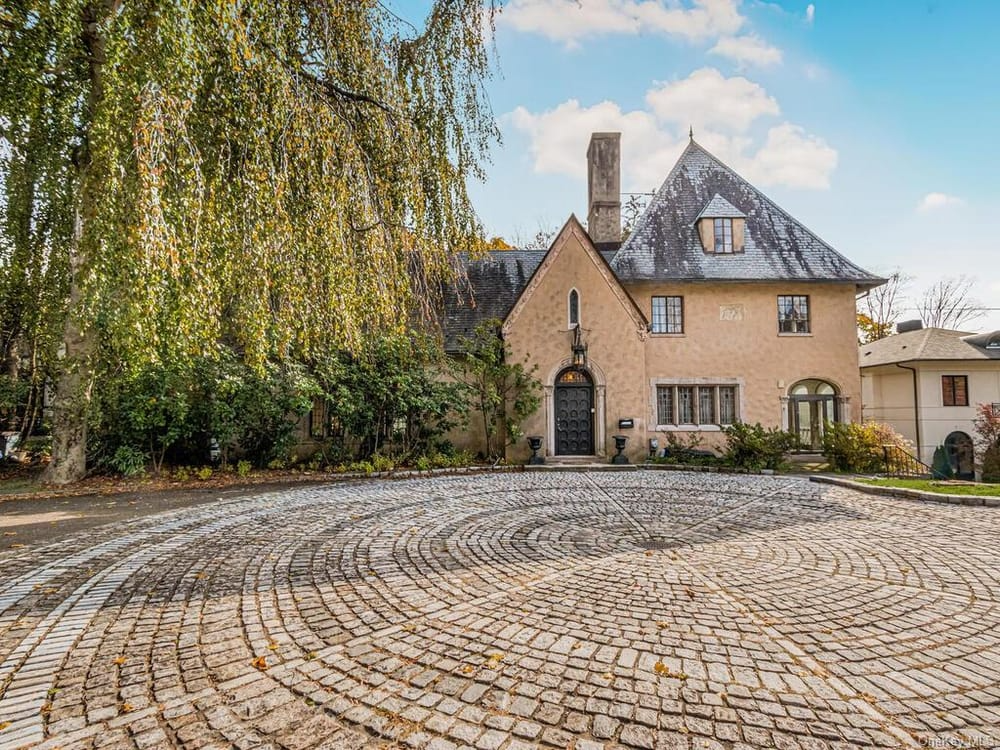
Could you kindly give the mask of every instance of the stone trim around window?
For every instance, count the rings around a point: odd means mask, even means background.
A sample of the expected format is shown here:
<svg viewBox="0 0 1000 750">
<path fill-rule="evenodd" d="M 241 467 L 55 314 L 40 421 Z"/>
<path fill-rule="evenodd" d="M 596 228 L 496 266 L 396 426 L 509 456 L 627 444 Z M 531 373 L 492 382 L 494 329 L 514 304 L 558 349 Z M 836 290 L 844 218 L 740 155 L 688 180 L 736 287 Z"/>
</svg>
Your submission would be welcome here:
<svg viewBox="0 0 1000 750">
<path fill-rule="evenodd" d="M 742 421 L 742 406 L 744 402 L 745 382 L 742 378 L 722 377 L 706 377 L 702 378 L 650 378 L 650 424 L 655 425 L 656 431 L 689 431 L 718 432 L 735 422 Z M 699 419 L 702 415 L 702 394 L 698 389 L 712 389 L 712 422 L 691 421 L 687 422 L 683 421 L 684 415 L 680 401 L 679 388 L 691 388 L 690 396 L 693 419 Z M 668 387 L 672 388 L 672 422 L 660 422 L 660 387 Z M 734 388 L 735 403 L 732 407 L 733 413 L 733 422 L 720 423 L 720 414 L 725 408 L 719 388 Z"/>
</svg>

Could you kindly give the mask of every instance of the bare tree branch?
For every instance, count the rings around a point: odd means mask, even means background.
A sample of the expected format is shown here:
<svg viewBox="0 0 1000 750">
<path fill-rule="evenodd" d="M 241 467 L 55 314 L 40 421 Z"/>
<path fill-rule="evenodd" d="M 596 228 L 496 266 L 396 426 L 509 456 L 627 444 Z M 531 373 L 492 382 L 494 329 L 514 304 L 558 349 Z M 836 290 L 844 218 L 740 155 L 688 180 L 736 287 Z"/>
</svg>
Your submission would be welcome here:
<svg viewBox="0 0 1000 750">
<path fill-rule="evenodd" d="M 925 326 L 952 329 L 957 329 L 964 324 L 973 322 L 983 317 L 982 303 L 970 296 L 975 279 L 965 276 L 943 278 L 927 289 L 916 305 Z"/>
</svg>

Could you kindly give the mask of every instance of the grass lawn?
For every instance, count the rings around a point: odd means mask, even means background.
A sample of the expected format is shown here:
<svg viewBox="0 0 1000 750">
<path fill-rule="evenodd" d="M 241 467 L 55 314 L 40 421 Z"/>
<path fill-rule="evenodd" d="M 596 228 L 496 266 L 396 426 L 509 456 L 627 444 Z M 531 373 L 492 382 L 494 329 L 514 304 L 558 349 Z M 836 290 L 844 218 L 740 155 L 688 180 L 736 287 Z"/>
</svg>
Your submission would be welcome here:
<svg viewBox="0 0 1000 750">
<path fill-rule="evenodd" d="M 982 484 L 952 483 L 932 480 L 893 478 L 886 478 L 882 479 L 862 479 L 856 480 L 863 483 L 876 486 L 904 488 L 942 494 L 985 496 L 1000 496 L 1000 484 Z"/>
</svg>

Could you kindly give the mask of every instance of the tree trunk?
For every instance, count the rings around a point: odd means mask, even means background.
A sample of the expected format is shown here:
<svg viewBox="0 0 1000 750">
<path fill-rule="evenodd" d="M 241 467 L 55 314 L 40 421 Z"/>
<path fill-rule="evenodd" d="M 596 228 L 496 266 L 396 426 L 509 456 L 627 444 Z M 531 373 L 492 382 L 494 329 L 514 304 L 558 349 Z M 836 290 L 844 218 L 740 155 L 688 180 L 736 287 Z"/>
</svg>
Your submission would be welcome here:
<svg viewBox="0 0 1000 750">
<path fill-rule="evenodd" d="M 93 357 L 96 343 L 93 326 L 87 324 L 85 314 L 84 286 L 91 261 L 90 249 L 96 246 L 90 235 L 90 226 L 97 214 L 99 197 L 95 177 L 92 172 L 91 129 L 104 96 L 103 70 L 105 62 L 105 40 L 100 26 L 118 8 L 119 0 L 105 0 L 85 5 L 81 12 L 81 47 L 87 59 L 89 88 L 83 114 L 83 144 L 74 157 L 75 165 L 74 186 L 77 194 L 74 211 L 74 230 L 69 250 L 70 272 L 69 305 L 63 333 L 63 354 L 56 380 L 53 401 L 52 458 L 42 477 L 43 481 L 58 484 L 66 484 L 83 478 L 86 473 L 87 427 L 94 377 Z"/>
</svg>

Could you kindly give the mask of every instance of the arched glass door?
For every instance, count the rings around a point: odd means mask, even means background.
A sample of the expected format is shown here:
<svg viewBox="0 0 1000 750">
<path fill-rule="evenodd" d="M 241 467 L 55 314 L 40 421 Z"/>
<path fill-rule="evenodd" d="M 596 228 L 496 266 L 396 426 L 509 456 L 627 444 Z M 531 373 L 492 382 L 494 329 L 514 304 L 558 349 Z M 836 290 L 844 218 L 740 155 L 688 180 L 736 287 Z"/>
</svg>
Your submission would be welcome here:
<svg viewBox="0 0 1000 750">
<path fill-rule="evenodd" d="M 817 451 L 822 450 L 822 442 L 826 423 L 839 421 L 835 387 L 826 381 L 809 379 L 794 384 L 789 390 L 790 427 L 799 437 L 802 450 Z"/>
</svg>

